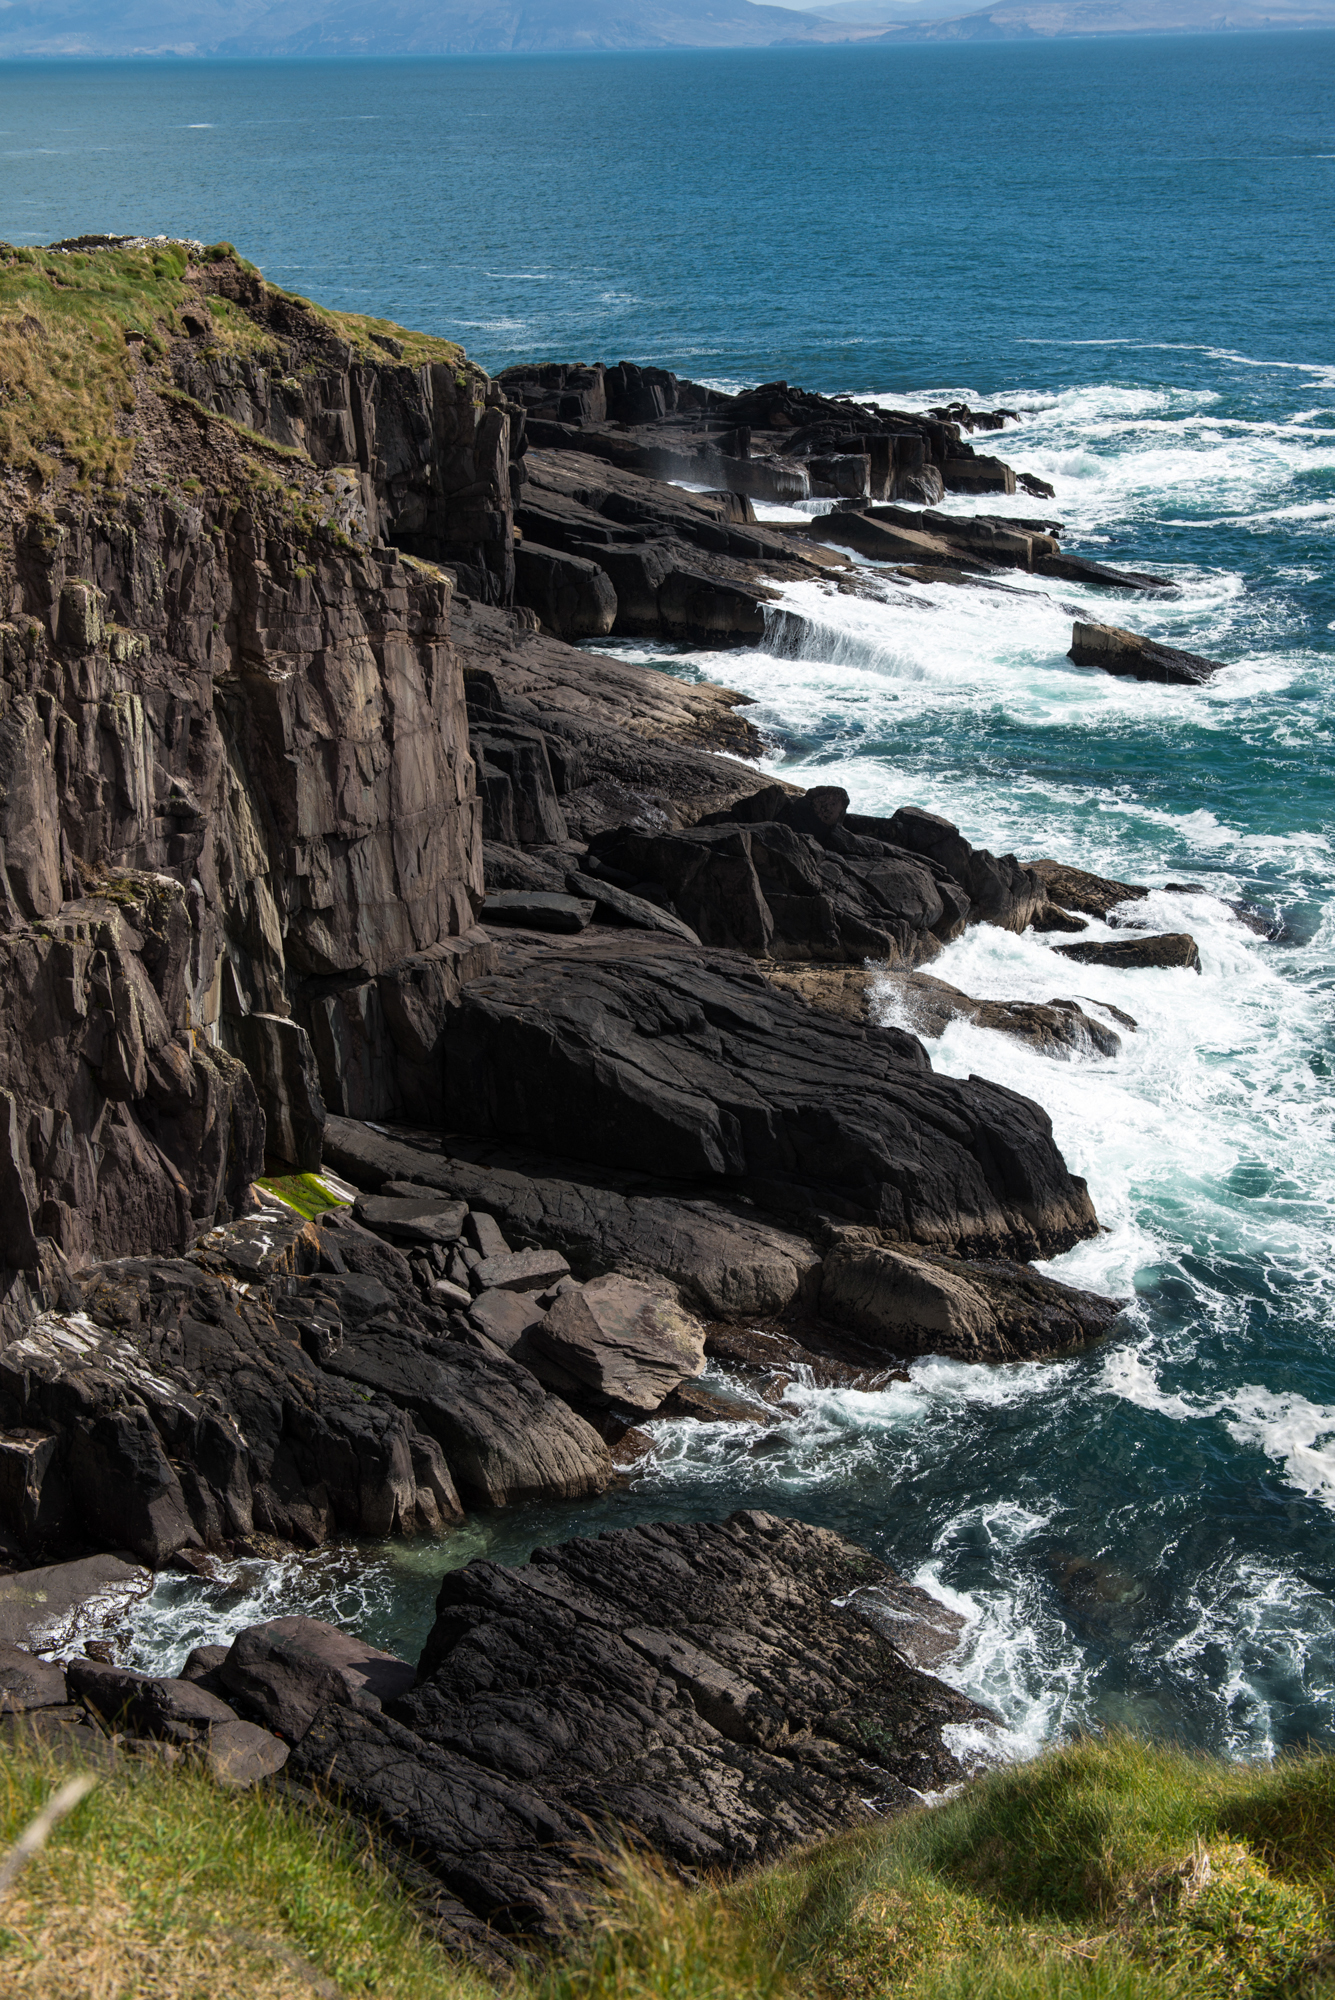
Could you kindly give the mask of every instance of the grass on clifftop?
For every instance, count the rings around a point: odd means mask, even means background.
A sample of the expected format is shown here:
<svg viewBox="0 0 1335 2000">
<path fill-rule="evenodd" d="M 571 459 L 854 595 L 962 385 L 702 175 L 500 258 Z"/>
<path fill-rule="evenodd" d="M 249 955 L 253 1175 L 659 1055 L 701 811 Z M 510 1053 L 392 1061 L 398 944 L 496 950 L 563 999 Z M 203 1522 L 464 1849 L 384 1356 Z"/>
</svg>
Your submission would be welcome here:
<svg viewBox="0 0 1335 2000">
<path fill-rule="evenodd" d="M 0 1990 L 30 2000 L 288 2000 L 330 1981 L 341 1993 L 407 2000 L 807 2000 L 1331 2000 L 1335 1986 L 1335 1757 L 1312 1757 L 1260 1768 L 1231 1766 L 1121 1739 L 1075 1745 L 971 1785 L 954 1801 L 825 1843 L 729 1884 L 686 1888 L 650 1866 L 622 1864 L 593 1924 L 547 1964 L 499 1982 L 456 1964 L 415 1924 L 411 1906 L 355 1828 L 296 1812 L 274 1797 L 223 1793 L 201 1776 L 128 1765 L 106 1777 L 26 1871 L 0 1910 Z M 0 1752 L 0 1844 L 11 1842 L 67 1768 L 23 1747 Z"/>
<path fill-rule="evenodd" d="M 122 483 L 134 459 L 135 441 L 125 420 L 135 410 L 135 355 L 142 352 L 162 387 L 170 379 L 164 360 L 170 343 L 188 336 L 180 314 L 189 307 L 207 331 L 192 336 L 220 352 L 283 361 L 290 348 L 268 323 L 266 301 L 291 299 L 303 308 L 312 336 L 334 336 L 352 350 L 353 360 L 416 366 L 423 362 L 445 363 L 463 377 L 486 379 L 457 344 L 365 316 L 335 312 L 264 285 L 254 311 L 214 289 L 220 266 L 230 262 L 254 279 L 259 275 L 225 242 L 195 253 L 182 243 L 160 242 L 138 247 L 37 249 L 0 244 L 0 469 L 7 466 L 51 481 L 65 462 L 82 486 Z"/>
</svg>

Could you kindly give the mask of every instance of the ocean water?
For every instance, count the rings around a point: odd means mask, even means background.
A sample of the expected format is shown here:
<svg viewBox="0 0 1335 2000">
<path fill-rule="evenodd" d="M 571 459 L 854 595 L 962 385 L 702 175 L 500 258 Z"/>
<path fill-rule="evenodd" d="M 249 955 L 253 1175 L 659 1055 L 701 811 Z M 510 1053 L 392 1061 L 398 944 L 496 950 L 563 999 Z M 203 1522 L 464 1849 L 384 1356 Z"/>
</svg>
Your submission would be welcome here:
<svg viewBox="0 0 1335 2000">
<path fill-rule="evenodd" d="M 477 1517 L 452 1539 L 236 1565 L 212 1587 L 165 1577 L 135 1629 L 134 1656 L 160 1666 L 256 1617 L 303 1605 L 406 1651 L 421 1643 L 441 1569 L 479 1552 L 518 1561 L 535 1545 L 639 1519 L 709 1517 L 745 1503 L 800 1514 L 852 1533 L 961 1608 L 969 1623 L 946 1675 L 996 1710 L 996 1749 L 1016 1755 L 1071 1729 L 1117 1723 L 1250 1757 L 1335 1735 L 1335 782 L 1335 247 L 1335 34 L 1025 46 L 351 65 L 12 65 L 0 73 L 0 237 L 34 242 L 93 228 L 230 237 L 279 284 L 458 337 L 491 368 L 529 356 L 654 360 L 723 386 L 779 377 L 916 407 L 958 396 L 1018 413 L 995 448 L 1053 483 L 1067 548 L 1171 578 L 1177 597 L 1145 602 L 1012 576 L 1003 588 L 905 587 L 869 572 L 872 597 L 790 587 L 758 650 L 711 654 L 626 649 L 672 673 L 720 679 L 754 696 L 771 769 L 799 782 L 841 782 L 864 812 L 917 802 L 993 849 L 1054 856 L 1154 888 L 1138 914 L 1199 939 L 1203 973 L 1079 969 L 1052 955 L 1052 939 L 973 929 L 932 970 L 980 997 L 1089 997 L 1137 1018 L 1116 1059 L 1057 1062 L 961 1023 L 928 1046 L 938 1068 L 1005 1081 L 1047 1107 L 1068 1160 L 1088 1178 L 1105 1233 L 1052 1264 L 1053 1273 L 1132 1302 L 1110 1340 L 1057 1362 L 985 1370 L 931 1358 L 876 1395 L 795 1386 L 774 1426 L 657 1425 L 655 1451 L 623 1489 L 593 1504 Z M 1119 682 L 1066 661 L 1073 616 L 1117 621 L 1228 663 L 1206 689 Z M 955 511 L 1043 512 L 1047 502 L 954 499 Z M 1285 927 L 1270 941 L 1239 919 L 1239 903 Z"/>
</svg>

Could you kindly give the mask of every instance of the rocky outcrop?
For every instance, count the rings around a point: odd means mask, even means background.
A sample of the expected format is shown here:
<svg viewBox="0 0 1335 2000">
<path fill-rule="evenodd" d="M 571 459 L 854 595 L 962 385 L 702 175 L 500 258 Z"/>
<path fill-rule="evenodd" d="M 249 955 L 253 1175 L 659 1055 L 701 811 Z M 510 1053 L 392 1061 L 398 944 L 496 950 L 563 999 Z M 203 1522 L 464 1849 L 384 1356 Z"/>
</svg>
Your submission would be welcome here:
<svg viewBox="0 0 1335 2000">
<path fill-rule="evenodd" d="M 1109 1057 L 1119 1054 L 1122 1044 L 1118 1033 L 1075 1000 L 1054 999 L 1044 1003 L 976 999 L 940 980 L 923 973 L 892 973 L 876 983 L 878 998 L 887 1001 L 902 1024 L 935 1040 L 953 1019 L 965 1019 L 980 1027 L 1015 1037 L 1042 1053 L 1064 1059 L 1094 1056 Z"/>
<path fill-rule="evenodd" d="M 1068 657 L 1078 665 L 1096 667 L 1115 675 L 1168 684 L 1190 686 L 1202 685 L 1223 669 L 1223 664 L 1115 626 L 1077 622 L 1073 627 L 1072 643 Z"/>
<path fill-rule="evenodd" d="M 681 1871 L 741 1868 L 939 1789 L 963 1774 L 942 1733 L 945 1725 L 985 1719 L 977 1706 L 908 1662 L 911 1656 L 938 1659 L 959 1631 L 952 1614 L 864 1551 L 829 1532 L 760 1514 L 737 1514 L 725 1523 L 642 1527 L 539 1551 L 519 1569 L 479 1561 L 445 1576 L 415 1688 L 377 1715 L 334 1702 L 323 1707 L 293 1750 L 288 1768 L 307 1782 L 336 1785 L 342 1804 L 412 1850 L 468 1915 L 503 1935 L 554 1938 L 587 1900 L 590 1835 L 643 1841 Z"/>
<path fill-rule="evenodd" d="M 579 1157 L 592 1164 L 743 1192 L 773 1212 L 842 1214 L 922 1244 L 1053 1255 L 1096 1228 L 1085 1185 L 1064 1170 L 1044 1113 L 1022 1099 L 976 1080 L 965 1085 L 933 1074 L 919 1042 L 901 1031 L 827 1020 L 777 991 L 742 959 L 715 952 L 686 952 L 669 939 L 623 932 L 613 941 L 592 930 L 579 939 L 517 938 L 500 950 L 497 975 L 470 984 L 447 1036 L 446 1069 L 450 1122 L 461 1129 Z"/>
</svg>

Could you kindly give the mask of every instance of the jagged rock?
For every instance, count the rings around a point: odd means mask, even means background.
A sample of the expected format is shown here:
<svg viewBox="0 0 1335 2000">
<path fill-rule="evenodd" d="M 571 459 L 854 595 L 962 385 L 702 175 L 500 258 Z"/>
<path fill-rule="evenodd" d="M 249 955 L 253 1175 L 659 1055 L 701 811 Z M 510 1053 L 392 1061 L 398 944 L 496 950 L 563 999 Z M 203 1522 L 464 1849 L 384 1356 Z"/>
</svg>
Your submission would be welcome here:
<svg viewBox="0 0 1335 2000">
<path fill-rule="evenodd" d="M 1050 901 L 1065 910 L 1072 910 L 1103 919 L 1121 902 L 1145 899 L 1150 892 L 1146 886 L 1126 883 L 1096 875 L 1043 857 L 1029 865 L 1032 872 L 1045 883 Z"/>
<path fill-rule="evenodd" d="M 1045 1003 L 977 1000 L 929 974 L 890 972 L 880 987 L 891 999 L 905 1025 L 935 1040 L 953 1018 L 965 1018 L 978 1026 L 1011 1035 L 1045 1054 L 1113 1057 L 1121 1051 L 1121 1038 L 1073 1000 L 1053 999 Z"/>
<path fill-rule="evenodd" d="M 1058 954 L 1082 964 L 1094 964 L 1123 969 L 1156 968 L 1180 968 L 1201 971 L 1200 954 L 1194 939 L 1188 934 L 1163 934 L 1107 943 L 1089 943 L 1053 947 Z"/>
<path fill-rule="evenodd" d="M 829 1021 L 775 990 L 743 960 L 718 953 L 693 954 L 648 934 L 591 932 L 563 949 L 537 941 L 508 945 L 498 975 L 468 987 L 448 1040 L 449 1115 L 454 1128 L 576 1154 L 598 1165 L 740 1190 L 773 1211 L 841 1213 L 921 1244 L 1007 1254 L 1053 1254 L 1096 1228 L 1087 1192 L 1063 1167 L 1045 1114 L 1022 1098 L 975 1079 L 964 1083 L 932 1074 L 921 1045 L 903 1031 Z"/>
<path fill-rule="evenodd" d="M 456 1486 L 486 1505 L 518 1497 L 574 1498 L 600 1489 L 611 1475 L 605 1445 L 562 1401 L 547 1397 L 528 1371 L 439 1339 L 449 1322 L 421 1298 L 415 1279 L 394 1287 L 375 1277 L 315 1268 L 322 1259 L 311 1251 L 307 1267 L 249 1279 L 245 1290 L 217 1274 L 216 1249 L 185 1260 L 128 1260 L 90 1273 L 80 1314 L 47 1314 L 0 1354 L 0 1412 L 55 1439 L 43 1485 L 45 1533 L 57 1542 L 93 1519 L 109 1539 L 159 1565 L 188 1545 L 217 1548 L 260 1531 L 303 1546 L 317 1546 L 335 1529 L 364 1534 L 437 1532 L 463 1514 Z"/>
<path fill-rule="evenodd" d="M 704 1371 L 704 1328 L 677 1306 L 673 1300 L 623 1277 L 609 1275 L 563 1293 L 529 1333 L 528 1345 L 561 1365 L 595 1403 L 616 1405 L 635 1415 L 649 1415 L 684 1381 Z"/>
<path fill-rule="evenodd" d="M 1202 684 L 1224 668 L 1222 663 L 1148 639 L 1141 635 L 1117 627 L 1076 622 L 1068 657 L 1078 665 L 1097 667 L 1112 674 L 1147 681 L 1192 686 Z"/>
<path fill-rule="evenodd" d="M 983 1718 L 977 1706 L 907 1663 L 916 1593 L 876 1559 L 829 1532 L 759 1514 L 735 1514 L 727 1523 L 643 1527 L 540 1551 L 520 1569 L 478 1561 L 445 1577 L 416 1688 L 380 1717 L 327 1706 L 294 1750 L 289 1768 L 300 1778 L 333 1779 L 345 1803 L 406 1843 L 472 1912 L 504 1931 L 556 1936 L 589 1891 L 580 1874 L 591 1836 L 617 1827 L 684 1869 L 742 1868 L 793 1845 L 871 1819 L 871 1804 L 904 1804 L 953 1780 L 960 1769 L 942 1737 L 942 1725 Z M 923 1593 L 918 1619 L 938 1637 L 949 1616 Z M 901 1613 L 894 1644 L 879 1634 L 893 1608 Z"/>
<path fill-rule="evenodd" d="M 465 1226 L 470 1242 L 484 1260 L 510 1254 L 511 1247 L 494 1218 L 484 1212 L 470 1211 Z"/>
<path fill-rule="evenodd" d="M 376 1713 L 411 1689 L 417 1675 L 412 1665 L 323 1621 L 291 1615 L 244 1628 L 234 1640 L 219 1671 L 221 1679 L 245 1708 L 262 1718 L 266 1725 L 291 1743 L 302 1737 L 320 1706 L 330 1702 L 353 1707 L 365 1713 Z"/>
<path fill-rule="evenodd" d="M 420 1428 L 439 1443 L 461 1493 L 476 1505 L 503 1506 L 526 1500 L 580 1498 L 603 1489 L 612 1473 L 605 1445 L 591 1427 L 556 1399 L 546 1395 L 528 1370 L 509 1361 L 492 1359 L 451 1342 L 426 1349 L 411 1336 L 379 1322 L 347 1337 L 325 1357 L 325 1371 L 363 1385 L 412 1413 Z"/>
<path fill-rule="evenodd" d="M 672 907 L 704 944 L 740 949 L 760 958 L 864 961 L 869 957 L 901 963 L 932 955 L 962 927 L 966 899 L 940 882 L 910 854 L 869 838 L 844 838 L 840 848 L 802 827 L 777 819 L 652 833 L 623 828 L 594 836 L 590 851 L 604 872 L 616 872 L 627 882 L 653 881 L 671 899 Z"/>
<path fill-rule="evenodd" d="M 0 1641 L 0 1713 L 21 1713 L 65 1704 L 68 1699 L 65 1674 L 58 1665 L 37 1657 L 29 1650 L 5 1641 Z"/>
</svg>

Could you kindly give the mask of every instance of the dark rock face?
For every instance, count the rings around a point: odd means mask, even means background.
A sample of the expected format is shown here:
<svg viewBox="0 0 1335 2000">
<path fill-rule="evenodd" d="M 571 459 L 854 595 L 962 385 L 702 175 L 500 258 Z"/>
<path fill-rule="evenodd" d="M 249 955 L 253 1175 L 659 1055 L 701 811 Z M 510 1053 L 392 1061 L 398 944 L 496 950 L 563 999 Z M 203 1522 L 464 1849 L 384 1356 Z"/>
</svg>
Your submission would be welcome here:
<svg viewBox="0 0 1335 2000">
<path fill-rule="evenodd" d="M 345 1805 L 407 1843 L 468 1911 L 502 1931 L 552 1936 L 581 1903 L 580 1867 L 591 1836 L 626 1831 L 683 1868 L 738 1868 L 869 1817 L 868 1803 L 901 1804 L 960 1775 L 941 1727 L 981 1717 L 979 1708 L 906 1662 L 915 1628 L 937 1643 L 952 1615 L 840 1536 L 764 1515 L 741 1514 L 722 1524 L 643 1527 L 540 1551 L 519 1570 L 478 1561 L 445 1577 L 416 1687 L 381 1717 L 328 1705 L 294 1749 L 289 1768 L 306 1780 L 333 1781 Z"/>
<path fill-rule="evenodd" d="M 16 1157 L 5 1202 L 28 1208 L 11 1240 L 52 1237 L 72 1259 L 186 1248 L 200 1230 L 235 1213 L 264 1152 L 299 1168 L 318 1160 L 321 1097 L 343 1110 L 359 1043 L 377 1051 L 380 1110 L 399 1104 L 434 1060 L 431 975 L 419 959 L 470 932 L 481 889 L 480 829 L 459 667 L 448 645 L 449 580 L 376 541 L 377 531 L 404 529 L 413 491 L 477 485 L 478 453 L 503 447 L 507 420 L 434 370 L 362 369 L 320 318 L 222 260 L 191 279 L 210 296 L 230 286 L 263 341 L 300 355 L 290 395 L 267 363 L 225 357 L 201 335 L 180 342 L 161 371 L 141 357 L 135 467 L 122 505 L 97 509 L 60 488 L 47 511 L 3 509 L 0 538 L 0 670 L 5 721 L 0 733 L 0 986 L 0 1087 L 14 1098 Z M 302 521 L 288 502 L 266 500 L 266 452 L 301 489 Z M 495 542 L 510 548 L 508 514 Z"/>
<path fill-rule="evenodd" d="M 681 953 L 668 941 L 622 933 L 625 942 L 563 953 L 538 941 L 508 947 L 498 976 L 470 985 L 447 1038 L 447 1084 L 452 1122 L 460 1129 L 573 1153 L 599 1166 L 733 1186 L 772 1210 L 840 1214 L 923 1244 L 1006 1254 L 1052 1254 L 1096 1228 L 1085 1185 L 1066 1172 L 1039 1107 L 993 1085 L 936 1077 L 916 1040 L 901 1031 L 824 1021 L 733 957 Z"/>
<path fill-rule="evenodd" d="M 1030 870 L 1042 880 L 1052 903 L 1067 911 L 1076 911 L 1104 919 L 1120 902 L 1145 899 L 1150 892 L 1146 886 L 1124 883 L 1044 858 L 1030 864 Z"/>
<path fill-rule="evenodd" d="M 1203 684 L 1222 669 L 1223 664 L 1149 639 L 1121 628 L 1076 622 L 1068 658 L 1079 665 L 1097 667 L 1112 674 L 1161 683 L 1191 686 Z"/>
<path fill-rule="evenodd" d="M 1054 947 L 1059 954 L 1082 964 L 1094 964 L 1125 969 L 1156 968 L 1179 968 L 1201 971 L 1199 951 L 1193 938 L 1186 933 L 1148 936 L 1108 943 L 1088 943 Z"/>
<path fill-rule="evenodd" d="M 774 785 L 688 829 L 664 831 L 625 827 L 595 836 L 589 850 L 600 871 L 629 886 L 655 887 L 703 941 L 778 960 L 877 961 L 910 966 L 932 956 L 973 920 L 1022 931 L 1047 900 L 1044 886 L 1011 856 L 997 858 L 968 844 L 950 822 L 907 808 L 889 820 L 847 815 L 848 794 L 831 786 L 795 797 Z"/>
</svg>

